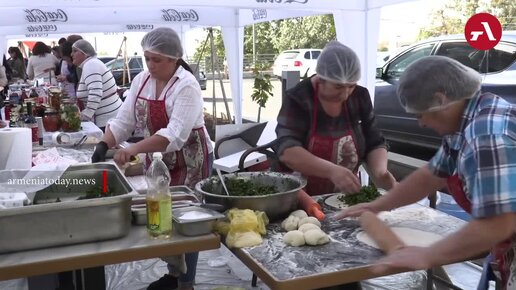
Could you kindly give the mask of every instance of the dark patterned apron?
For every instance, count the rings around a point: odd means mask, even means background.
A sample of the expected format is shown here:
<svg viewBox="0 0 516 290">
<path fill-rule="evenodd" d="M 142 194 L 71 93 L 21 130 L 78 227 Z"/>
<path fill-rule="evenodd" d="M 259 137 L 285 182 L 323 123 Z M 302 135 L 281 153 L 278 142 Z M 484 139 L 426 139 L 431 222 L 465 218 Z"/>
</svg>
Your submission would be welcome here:
<svg viewBox="0 0 516 290">
<path fill-rule="evenodd" d="M 312 113 L 312 119 L 311 134 L 309 138 L 308 146 L 307 150 L 318 157 L 344 167 L 356 174 L 359 166 L 359 160 L 350 120 L 346 103 L 343 109 L 348 122 L 348 129 L 341 135 L 336 137 L 322 136 L 317 133 L 318 115 L 318 105 L 319 101 L 318 90 L 318 82 L 315 87 L 314 100 L 314 107 Z M 307 179 L 306 192 L 310 195 L 318 195 L 336 192 L 335 185 L 329 179 L 310 176 Z"/>
<path fill-rule="evenodd" d="M 513 244 L 516 240 L 515 236 L 499 243 L 491 250 L 491 254 L 494 258 L 494 262 L 491 266 L 495 274 L 502 284 L 502 289 L 516 289 L 516 280 L 515 271 L 513 263 L 515 253 Z M 465 193 L 462 181 L 457 174 L 447 178 L 448 189 L 454 199 L 461 208 L 471 214 L 471 203 Z"/>
<path fill-rule="evenodd" d="M 170 185 L 184 185 L 192 187 L 198 182 L 203 179 L 209 177 L 208 151 L 206 134 L 204 132 L 204 126 L 193 129 L 181 150 L 173 152 L 168 152 L 163 154 L 163 159 L 169 170 L 171 177 L 171 181 Z M 177 80 L 177 77 L 174 78 L 170 87 L 166 90 L 164 100 L 158 100 L 142 96 L 141 94 L 150 77 L 150 74 L 145 80 L 138 93 L 135 102 L 135 106 L 136 124 L 135 135 L 139 135 L 145 138 L 152 136 L 159 130 L 168 126 L 169 120 L 165 103 L 168 91 L 171 89 Z M 146 155 L 145 170 L 152 160 L 150 152 Z"/>
</svg>

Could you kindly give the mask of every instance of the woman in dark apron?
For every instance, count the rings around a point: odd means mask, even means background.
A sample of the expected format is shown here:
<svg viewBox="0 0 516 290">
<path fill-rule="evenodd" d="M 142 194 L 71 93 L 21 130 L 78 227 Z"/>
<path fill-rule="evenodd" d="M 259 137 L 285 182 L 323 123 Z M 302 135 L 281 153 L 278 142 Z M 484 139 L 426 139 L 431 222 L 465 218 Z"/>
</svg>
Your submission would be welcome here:
<svg viewBox="0 0 516 290">
<path fill-rule="evenodd" d="M 431 56 L 418 60 L 408 67 L 400 79 L 398 93 L 402 104 L 407 112 L 416 114 L 420 125 L 429 127 L 444 137 L 441 148 L 425 167 L 419 169 L 405 179 L 385 196 L 371 203 L 361 204 L 341 212 L 338 218 L 359 215 L 365 210 L 376 212 L 396 208 L 421 199 L 426 195 L 447 186 L 448 191 L 463 210 L 471 214 L 472 218 L 468 224 L 455 233 L 427 248 L 421 247 L 406 247 L 396 251 L 378 263 L 376 270 L 380 272 L 392 267 L 415 269 L 424 269 L 466 260 L 491 250 L 492 267 L 500 283 L 501 289 L 516 289 L 515 237 L 516 223 L 516 156 L 514 152 L 516 145 L 516 108 L 500 97 L 489 93 L 480 93 L 481 79 L 477 72 L 450 58 L 438 56 Z"/>
<path fill-rule="evenodd" d="M 142 41 L 142 46 L 148 70 L 141 73 L 133 79 L 130 92 L 116 118 L 109 122 L 102 142 L 98 144 L 91 161 L 95 162 L 104 159 L 106 150 L 133 136 L 144 137 L 141 141 L 134 144 L 128 148 L 119 150 L 115 154 L 114 159 L 119 165 L 130 161 L 131 157 L 141 153 L 146 153 L 145 168 L 150 164 L 152 152 L 163 152 L 163 160 L 168 167 L 171 178 L 171 185 L 185 185 L 192 187 L 201 180 L 209 176 L 213 160 L 212 147 L 204 124 L 203 113 L 203 102 L 199 85 L 188 66 L 182 59 L 182 47 L 177 33 L 169 28 L 157 28 L 145 35 Z M 182 257 L 169 257 L 163 258 L 168 264 L 170 272 L 147 288 L 153 290 L 164 289 L 174 289 L 179 286 L 183 289 L 193 289 L 198 253 L 189 253 Z"/>
<path fill-rule="evenodd" d="M 278 125 L 276 131 L 279 140 L 277 151 L 282 162 L 291 170 L 299 172 L 307 178 L 306 192 L 310 195 L 318 195 L 337 192 L 357 193 L 361 187 L 358 175 L 358 167 L 364 162 L 374 183 L 381 188 L 389 189 L 397 182 L 387 168 L 387 152 L 384 138 L 376 127 L 370 96 L 367 89 L 356 84 L 360 77 L 360 64 L 357 55 L 349 48 L 336 41 L 327 44 L 318 59 L 315 75 L 302 81 L 298 85 L 287 91 L 278 116 Z M 360 283 L 339 285 L 339 289 L 360 289 Z"/>
<path fill-rule="evenodd" d="M 356 84 L 360 77 L 360 64 L 357 55 L 349 48 L 334 40 L 324 48 L 318 59 L 316 70 L 317 74 L 304 80 L 286 92 L 278 118 L 278 125 L 276 131 L 278 138 L 278 153 L 282 162 L 292 170 L 299 172 L 307 178 L 307 194 L 316 195 L 338 192 L 354 193 L 359 191 L 361 186 L 357 173 L 362 162 L 368 170 L 374 183 L 380 188 L 390 189 L 397 182 L 387 169 L 387 153 L 385 141 L 377 127 L 370 97 L 367 89 Z"/>
</svg>

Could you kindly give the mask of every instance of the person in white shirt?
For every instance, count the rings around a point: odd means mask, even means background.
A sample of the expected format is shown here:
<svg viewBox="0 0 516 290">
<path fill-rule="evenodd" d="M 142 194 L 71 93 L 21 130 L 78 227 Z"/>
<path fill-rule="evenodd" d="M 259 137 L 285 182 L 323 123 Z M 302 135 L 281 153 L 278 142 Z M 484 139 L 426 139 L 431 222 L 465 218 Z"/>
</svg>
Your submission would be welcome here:
<svg viewBox="0 0 516 290">
<path fill-rule="evenodd" d="M 122 101 L 117 93 L 117 86 L 114 78 L 111 72 L 105 65 L 105 64 L 96 57 L 96 52 L 92 45 L 86 40 L 78 40 L 72 46 L 72 59 L 74 64 L 82 69 L 82 73 L 78 85 L 76 93 L 79 106 L 81 110 L 81 119 L 84 121 L 93 121 L 103 132 L 108 120 L 117 116 L 118 111 L 122 105 Z"/>
<path fill-rule="evenodd" d="M 170 28 L 160 27 L 146 34 L 142 40 L 142 46 L 148 70 L 142 72 L 133 79 L 128 95 L 116 117 L 108 122 L 103 140 L 98 144 L 92 157 L 92 162 L 104 161 L 107 150 L 134 135 L 145 138 L 125 149 L 118 150 L 113 157 L 117 164 L 124 164 L 130 161 L 131 157 L 141 153 L 148 153 L 144 167 L 150 164 L 150 152 L 163 152 L 163 160 L 170 169 L 171 181 L 170 185 L 184 185 L 192 187 L 202 179 L 209 177 L 213 160 L 213 149 L 204 123 L 203 110 L 203 100 L 200 87 L 190 68 L 182 58 L 183 52 L 180 40 L 176 32 Z M 175 289 L 179 285 L 184 289 L 192 289 L 195 275 L 198 253 L 187 253 L 186 260 L 187 271 L 180 271 L 178 265 L 172 266 L 173 261 L 177 260 L 170 257 L 163 259 L 169 263 L 169 273 L 149 286 L 148 290 L 167 289 Z"/>
<path fill-rule="evenodd" d="M 49 46 L 42 42 L 37 42 L 34 46 L 32 51 L 33 55 L 29 58 L 27 66 L 27 72 L 28 78 L 32 80 L 37 79 L 43 78 L 45 82 L 52 84 L 56 84 L 55 74 L 55 70 L 59 62 L 59 60 L 52 54 Z"/>
</svg>

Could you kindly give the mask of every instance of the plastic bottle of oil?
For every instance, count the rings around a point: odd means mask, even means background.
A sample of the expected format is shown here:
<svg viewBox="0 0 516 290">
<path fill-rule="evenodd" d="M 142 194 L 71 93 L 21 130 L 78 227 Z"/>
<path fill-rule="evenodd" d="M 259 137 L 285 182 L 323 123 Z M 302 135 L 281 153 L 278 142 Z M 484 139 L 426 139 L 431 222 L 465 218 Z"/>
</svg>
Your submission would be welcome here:
<svg viewBox="0 0 516 290">
<path fill-rule="evenodd" d="M 149 235 L 153 238 L 166 238 L 170 237 L 172 230 L 172 219 L 171 196 L 169 191 L 170 175 L 167 167 L 162 160 L 162 154 L 158 152 L 153 154 L 153 160 L 146 173 L 146 179 L 148 188 L 146 197 L 147 215 L 147 228 Z"/>
</svg>

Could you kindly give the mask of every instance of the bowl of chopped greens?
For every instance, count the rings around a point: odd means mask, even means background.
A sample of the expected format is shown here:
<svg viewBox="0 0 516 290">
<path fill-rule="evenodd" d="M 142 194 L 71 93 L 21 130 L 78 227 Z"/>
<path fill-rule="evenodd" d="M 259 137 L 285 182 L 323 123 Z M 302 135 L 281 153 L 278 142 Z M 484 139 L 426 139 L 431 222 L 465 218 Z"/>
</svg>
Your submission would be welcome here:
<svg viewBox="0 0 516 290">
<path fill-rule="evenodd" d="M 218 176 L 205 179 L 196 184 L 195 189 L 202 196 L 205 203 L 214 203 L 223 205 L 226 209 L 233 208 L 258 210 L 266 213 L 270 220 L 276 220 L 284 217 L 297 208 L 298 194 L 299 190 L 305 186 L 307 182 L 303 178 L 288 174 L 273 172 L 241 172 L 221 175 L 230 195 L 227 195 Z"/>
</svg>

